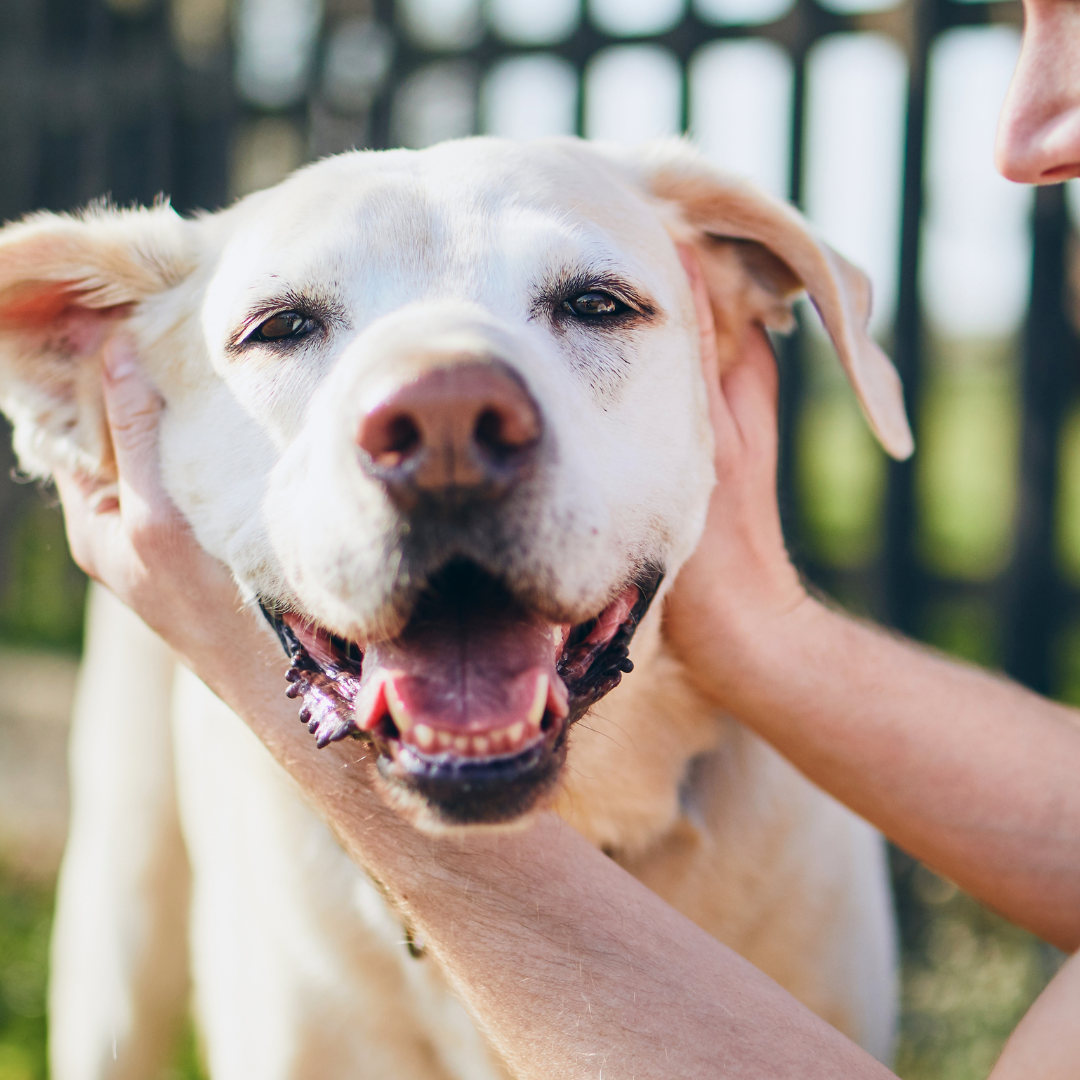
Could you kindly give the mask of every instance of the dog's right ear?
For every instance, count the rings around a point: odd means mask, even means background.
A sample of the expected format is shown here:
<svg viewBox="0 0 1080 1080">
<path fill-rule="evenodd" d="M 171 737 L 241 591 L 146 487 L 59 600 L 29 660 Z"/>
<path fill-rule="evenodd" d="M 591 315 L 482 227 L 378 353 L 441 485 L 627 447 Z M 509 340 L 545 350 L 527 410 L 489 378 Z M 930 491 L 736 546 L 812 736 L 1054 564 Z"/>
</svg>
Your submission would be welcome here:
<svg viewBox="0 0 1080 1080">
<path fill-rule="evenodd" d="M 795 209 L 710 166 L 687 142 L 674 138 L 635 148 L 593 147 L 620 166 L 664 208 L 665 222 L 674 241 L 690 243 L 699 253 L 712 300 L 719 333 L 727 323 L 745 324 L 747 315 L 777 330 L 791 324 L 790 302 L 805 290 L 821 316 L 870 426 L 889 455 L 902 460 L 914 451 L 898 372 L 868 331 L 872 292 L 866 276 L 816 236 L 809 224 Z M 732 273 L 737 264 L 745 273 Z"/>
<path fill-rule="evenodd" d="M 47 476 L 59 465 L 103 479 L 112 479 L 113 463 L 100 389 L 100 358 L 105 339 L 137 304 L 182 282 L 195 266 L 189 235 L 190 226 L 165 203 L 150 208 L 125 210 L 96 206 L 78 215 L 36 214 L 0 229 L 0 408 L 15 425 L 15 448 L 22 468 L 32 475 Z"/>
</svg>

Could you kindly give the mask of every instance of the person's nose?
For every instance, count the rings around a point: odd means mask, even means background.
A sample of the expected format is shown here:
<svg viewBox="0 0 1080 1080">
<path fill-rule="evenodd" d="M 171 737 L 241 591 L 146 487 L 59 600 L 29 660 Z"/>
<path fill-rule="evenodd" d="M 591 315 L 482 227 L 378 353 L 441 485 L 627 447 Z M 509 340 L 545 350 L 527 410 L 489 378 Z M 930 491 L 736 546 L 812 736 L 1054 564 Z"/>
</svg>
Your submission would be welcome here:
<svg viewBox="0 0 1080 1080">
<path fill-rule="evenodd" d="M 451 504 L 497 499 L 506 493 L 532 469 L 542 431 L 540 413 L 520 379 L 504 364 L 487 361 L 469 361 L 435 369 L 399 388 L 364 414 L 356 436 L 367 470 L 383 484 L 394 501 L 403 509 L 412 509 L 421 502 Z"/>
<path fill-rule="evenodd" d="M 1073 0 L 1030 0 L 1025 4 L 1026 22 L 1022 52 L 999 118 L 994 160 L 1001 175 L 1017 183 L 1052 184 L 1080 176 L 1080 6 Z"/>
</svg>

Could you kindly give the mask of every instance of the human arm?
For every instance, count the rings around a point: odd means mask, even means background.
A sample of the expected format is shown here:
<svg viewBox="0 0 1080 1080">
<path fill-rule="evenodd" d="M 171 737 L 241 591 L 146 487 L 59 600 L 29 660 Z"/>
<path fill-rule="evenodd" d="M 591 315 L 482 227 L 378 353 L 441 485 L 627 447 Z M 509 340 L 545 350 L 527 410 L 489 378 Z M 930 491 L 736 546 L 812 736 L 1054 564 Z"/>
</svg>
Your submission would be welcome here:
<svg viewBox="0 0 1080 1080">
<path fill-rule="evenodd" d="M 742 362 L 720 378 L 708 370 L 718 478 L 704 540 L 675 583 L 665 615 L 667 635 L 700 689 L 770 742 L 810 778 L 877 826 L 898 844 L 1014 921 L 1069 951 L 1080 945 L 1080 734 L 1077 712 L 994 675 L 956 662 L 842 613 L 806 593 L 785 553 L 775 495 L 776 445 L 776 372 L 768 342 L 758 330 L 747 341 Z M 705 366 L 715 365 L 708 303 L 697 280 L 698 306 Z"/>
</svg>

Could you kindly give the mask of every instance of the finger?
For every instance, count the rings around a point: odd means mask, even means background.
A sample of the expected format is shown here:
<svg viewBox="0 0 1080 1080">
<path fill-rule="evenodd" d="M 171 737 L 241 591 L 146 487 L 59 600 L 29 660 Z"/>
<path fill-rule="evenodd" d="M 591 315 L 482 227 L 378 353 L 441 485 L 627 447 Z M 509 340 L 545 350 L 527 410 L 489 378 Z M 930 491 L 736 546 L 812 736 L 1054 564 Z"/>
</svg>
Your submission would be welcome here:
<svg viewBox="0 0 1080 1080">
<path fill-rule="evenodd" d="M 95 515 L 91 506 L 91 500 L 78 478 L 65 472 L 56 472 L 53 479 L 60 497 L 68 542 L 74 561 L 86 574 L 96 577 L 96 563 L 93 550 L 94 529 L 96 528 Z"/>
<path fill-rule="evenodd" d="M 767 337 L 762 327 L 754 325 L 747 333 L 738 362 L 725 372 L 721 381 L 723 395 L 744 445 L 761 447 L 775 445 L 778 427 L 777 414 L 779 380 L 777 364 Z"/>
<path fill-rule="evenodd" d="M 697 254 L 689 244 L 676 244 L 677 250 L 690 284 L 698 326 L 702 366 L 709 400 L 709 409 L 718 449 L 722 449 L 731 437 L 736 436 L 738 432 L 722 395 L 715 325 L 711 301 Z"/>
<path fill-rule="evenodd" d="M 678 244 L 677 250 L 683 266 L 689 280 L 694 301 L 701 348 L 701 359 L 707 378 L 717 374 L 718 364 L 714 317 L 703 273 L 696 253 L 688 244 Z"/>
<path fill-rule="evenodd" d="M 113 482 L 76 470 L 69 472 L 60 470 L 54 473 L 53 479 L 59 489 L 70 491 L 72 499 L 77 491 L 85 501 L 94 512 L 103 512 L 101 502 L 103 494 L 115 486 Z"/>
<path fill-rule="evenodd" d="M 117 335 L 105 345 L 103 386 L 106 409 L 121 487 L 121 504 L 126 514 L 137 509 L 132 503 L 137 502 L 149 507 L 164 501 L 158 473 L 158 426 L 162 400 L 140 370 L 134 345 L 127 336 Z"/>
</svg>

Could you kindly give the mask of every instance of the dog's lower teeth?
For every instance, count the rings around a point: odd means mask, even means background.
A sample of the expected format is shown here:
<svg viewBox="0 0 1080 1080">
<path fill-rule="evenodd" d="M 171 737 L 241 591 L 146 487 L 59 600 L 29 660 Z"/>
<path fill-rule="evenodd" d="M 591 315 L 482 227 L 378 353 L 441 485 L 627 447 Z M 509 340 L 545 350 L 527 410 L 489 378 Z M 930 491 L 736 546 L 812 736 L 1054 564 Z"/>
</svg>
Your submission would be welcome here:
<svg viewBox="0 0 1080 1080">
<path fill-rule="evenodd" d="M 490 731 L 477 735 L 460 734 L 454 735 L 422 723 L 411 725 L 409 739 L 405 740 L 423 751 L 430 751 L 436 748 L 441 751 L 453 750 L 458 753 L 479 756 L 513 752 L 518 749 L 525 740 L 526 733 L 535 726 L 521 720 L 507 727 Z"/>
</svg>

